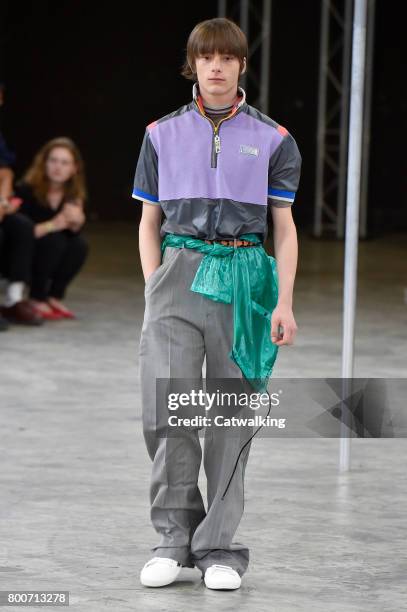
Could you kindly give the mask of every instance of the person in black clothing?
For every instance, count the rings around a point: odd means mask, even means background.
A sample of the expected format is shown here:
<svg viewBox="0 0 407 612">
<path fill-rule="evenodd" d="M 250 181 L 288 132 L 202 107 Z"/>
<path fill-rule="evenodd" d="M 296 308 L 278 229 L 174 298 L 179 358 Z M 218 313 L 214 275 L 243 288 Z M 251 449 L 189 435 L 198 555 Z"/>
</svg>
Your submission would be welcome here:
<svg viewBox="0 0 407 612">
<path fill-rule="evenodd" d="M 34 229 L 32 221 L 20 213 L 15 211 L 16 207 L 12 199 L 6 206 L 2 203 L 2 219 L 0 223 L 0 272 L 8 281 L 5 301 L 0 310 L 1 315 L 0 327 L 5 330 L 10 322 L 29 325 L 40 325 L 43 321 L 42 317 L 36 312 L 32 305 L 23 295 L 25 288 L 30 282 L 32 259 L 34 248 Z"/>
<path fill-rule="evenodd" d="M 88 253 L 88 245 L 81 233 L 85 220 L 84 207 L 86 192 L 83 163 L 80 152 L 71 139 L 60 137 L 47 142 L 36 155 L 32 164 L 21 181 L 16 184 L 15 195 L 23 200 L 19 211 L 34 223 L 35 242 L 32 266 L 30 297 L 35 309 L 44 319 L 71 318 L 75 316 L 62 302 L 69 284 L 82 268 Z"/>
<path fill-rule="evenodd" d="M 32 325 L 38 325 L 44 322 L 42 317 L 37 314 L 28 299 L 24 299 L 24 290 L 30 281 L 32 256 L 34 247 L 34 234 L 32 221 L 18 212 L 19 201 L 13 195 L 13 188 L 15 153 L 10 150 L 2 134 L 0 132 L 0 274 L 5 277 L 8 281 L 4 305 L 0 309 L 0 331 L 6 330 L 9 326 L 9 322 Z M 4 99 L 4 84 L 0 81 L 0 107 L 2 107 Z"/>
</svg>

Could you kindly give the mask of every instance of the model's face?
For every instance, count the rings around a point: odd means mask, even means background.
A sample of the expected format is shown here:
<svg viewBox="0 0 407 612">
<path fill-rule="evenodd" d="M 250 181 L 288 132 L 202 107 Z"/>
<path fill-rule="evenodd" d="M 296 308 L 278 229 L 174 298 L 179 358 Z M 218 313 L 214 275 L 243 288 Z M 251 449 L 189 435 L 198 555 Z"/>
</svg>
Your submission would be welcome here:
<svg viewBox="0 0 407 612">
<path fill-rule="evenodd" d="M 74 158 L 70 150 L 64 147 L 54 147 L 49 154 L 46 163 L 46 174 L 48 179 L 57 183 L 63 183 L 70 179 L 76 173 L 76 166 Z"/>
<path fill-rule="evenodd" d="M 200 89 L 202 93 L 208 93 L 212 95 L 223 95 L 235 88 L 236 90 L 240 72 L 240 63 L 238 58 L 229 54 L 220 54 L 216 52 L 212 54 L 205 54 L 196 58 L 195 62 L 197 77 Z M 242 74 L 245 70 L 245 64 L 242 72 Z"/>
</svg>

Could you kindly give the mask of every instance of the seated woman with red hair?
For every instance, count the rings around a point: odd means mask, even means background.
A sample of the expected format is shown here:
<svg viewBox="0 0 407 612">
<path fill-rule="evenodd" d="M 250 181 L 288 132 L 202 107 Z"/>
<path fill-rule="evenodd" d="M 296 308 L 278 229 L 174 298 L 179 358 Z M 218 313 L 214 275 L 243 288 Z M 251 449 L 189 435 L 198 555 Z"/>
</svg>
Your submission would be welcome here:
<svg viewBox="0 0 407 612">
<path fill-rule="evenodd" d="M 87 196 L 86 192 L 83 160 L 77 147 L 71 139 L 60 137 L 49 141 L 40 149 L 22 180 L 16 186 L 14 194 L 23 200 L 19 212 L 30 218 L 34 224 L 35 245 L 33 254 L 30 293 L 31 302 L 38 314 L 47 319 L 74 318 L 74 314 L 62 303 L 69 284 L 82 268 L 88 253 L 88 245 L 81 233 L 85 221 L 84 204 Z"/>
</svg>

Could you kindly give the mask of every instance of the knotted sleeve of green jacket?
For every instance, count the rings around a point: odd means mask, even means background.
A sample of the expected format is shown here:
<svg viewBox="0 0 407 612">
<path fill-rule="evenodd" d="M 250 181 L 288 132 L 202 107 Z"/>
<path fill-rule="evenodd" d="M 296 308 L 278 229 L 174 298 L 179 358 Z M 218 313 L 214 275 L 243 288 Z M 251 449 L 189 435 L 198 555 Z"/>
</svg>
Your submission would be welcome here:
<svg viewBox="0 0 407 612">
<path fill-rule="evenodd" d="M 167 245 L 191 248 L 195 248 L 205 254 L 197 270 L 190 289 L 212 300 L 233 304 L 234 334 L 233 344 L 229 356 L 240 369 L 245 377 L 256 391 L 265 391 L 278 353 L 278 347 L 271 341 L 271 315 L 277 304 L 278 298 L 278 278 L 276 260 L 266 252 L 257 234 L 243 234 L 238 238 L 257 242 L 256 246 L 242 247 L 225 246 L 219 243 L 208 244 L 194 237 L 167 234 L 163 243 L 163 250 Z"/>
</svg>

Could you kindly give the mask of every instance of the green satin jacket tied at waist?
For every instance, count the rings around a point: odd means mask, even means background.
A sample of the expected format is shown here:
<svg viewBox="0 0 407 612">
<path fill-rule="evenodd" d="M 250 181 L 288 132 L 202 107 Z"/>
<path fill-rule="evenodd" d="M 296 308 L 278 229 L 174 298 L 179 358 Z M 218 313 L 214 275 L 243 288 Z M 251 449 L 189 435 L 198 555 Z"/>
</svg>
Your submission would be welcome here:
<svg viewBox="0 0 407 612">
<path fill-rule="evenodd" d="M 271 316 L 278 299 L 278 282 L 277 267 L 275 258 L 267 254 L 258 235 L 249 233 L 240 235 L 237 239 L 255 242 L 256 246 L 236 247 L 223 245 L 219 243 L 208 244 L 203 240 L 192 236 L 169 233 L 165 237 L 161 245 L 162 255 L 167 246 L 179 248 L 191 248 L 205 254 L 197 270 L 190 289 L 212 300 L 233 305 L 234 336 L 233 343 L 229 356 L 236 364 L 254 389 L 259 392 L 266 391 L 279 348 L 271 341 Z"/>
</svg>

